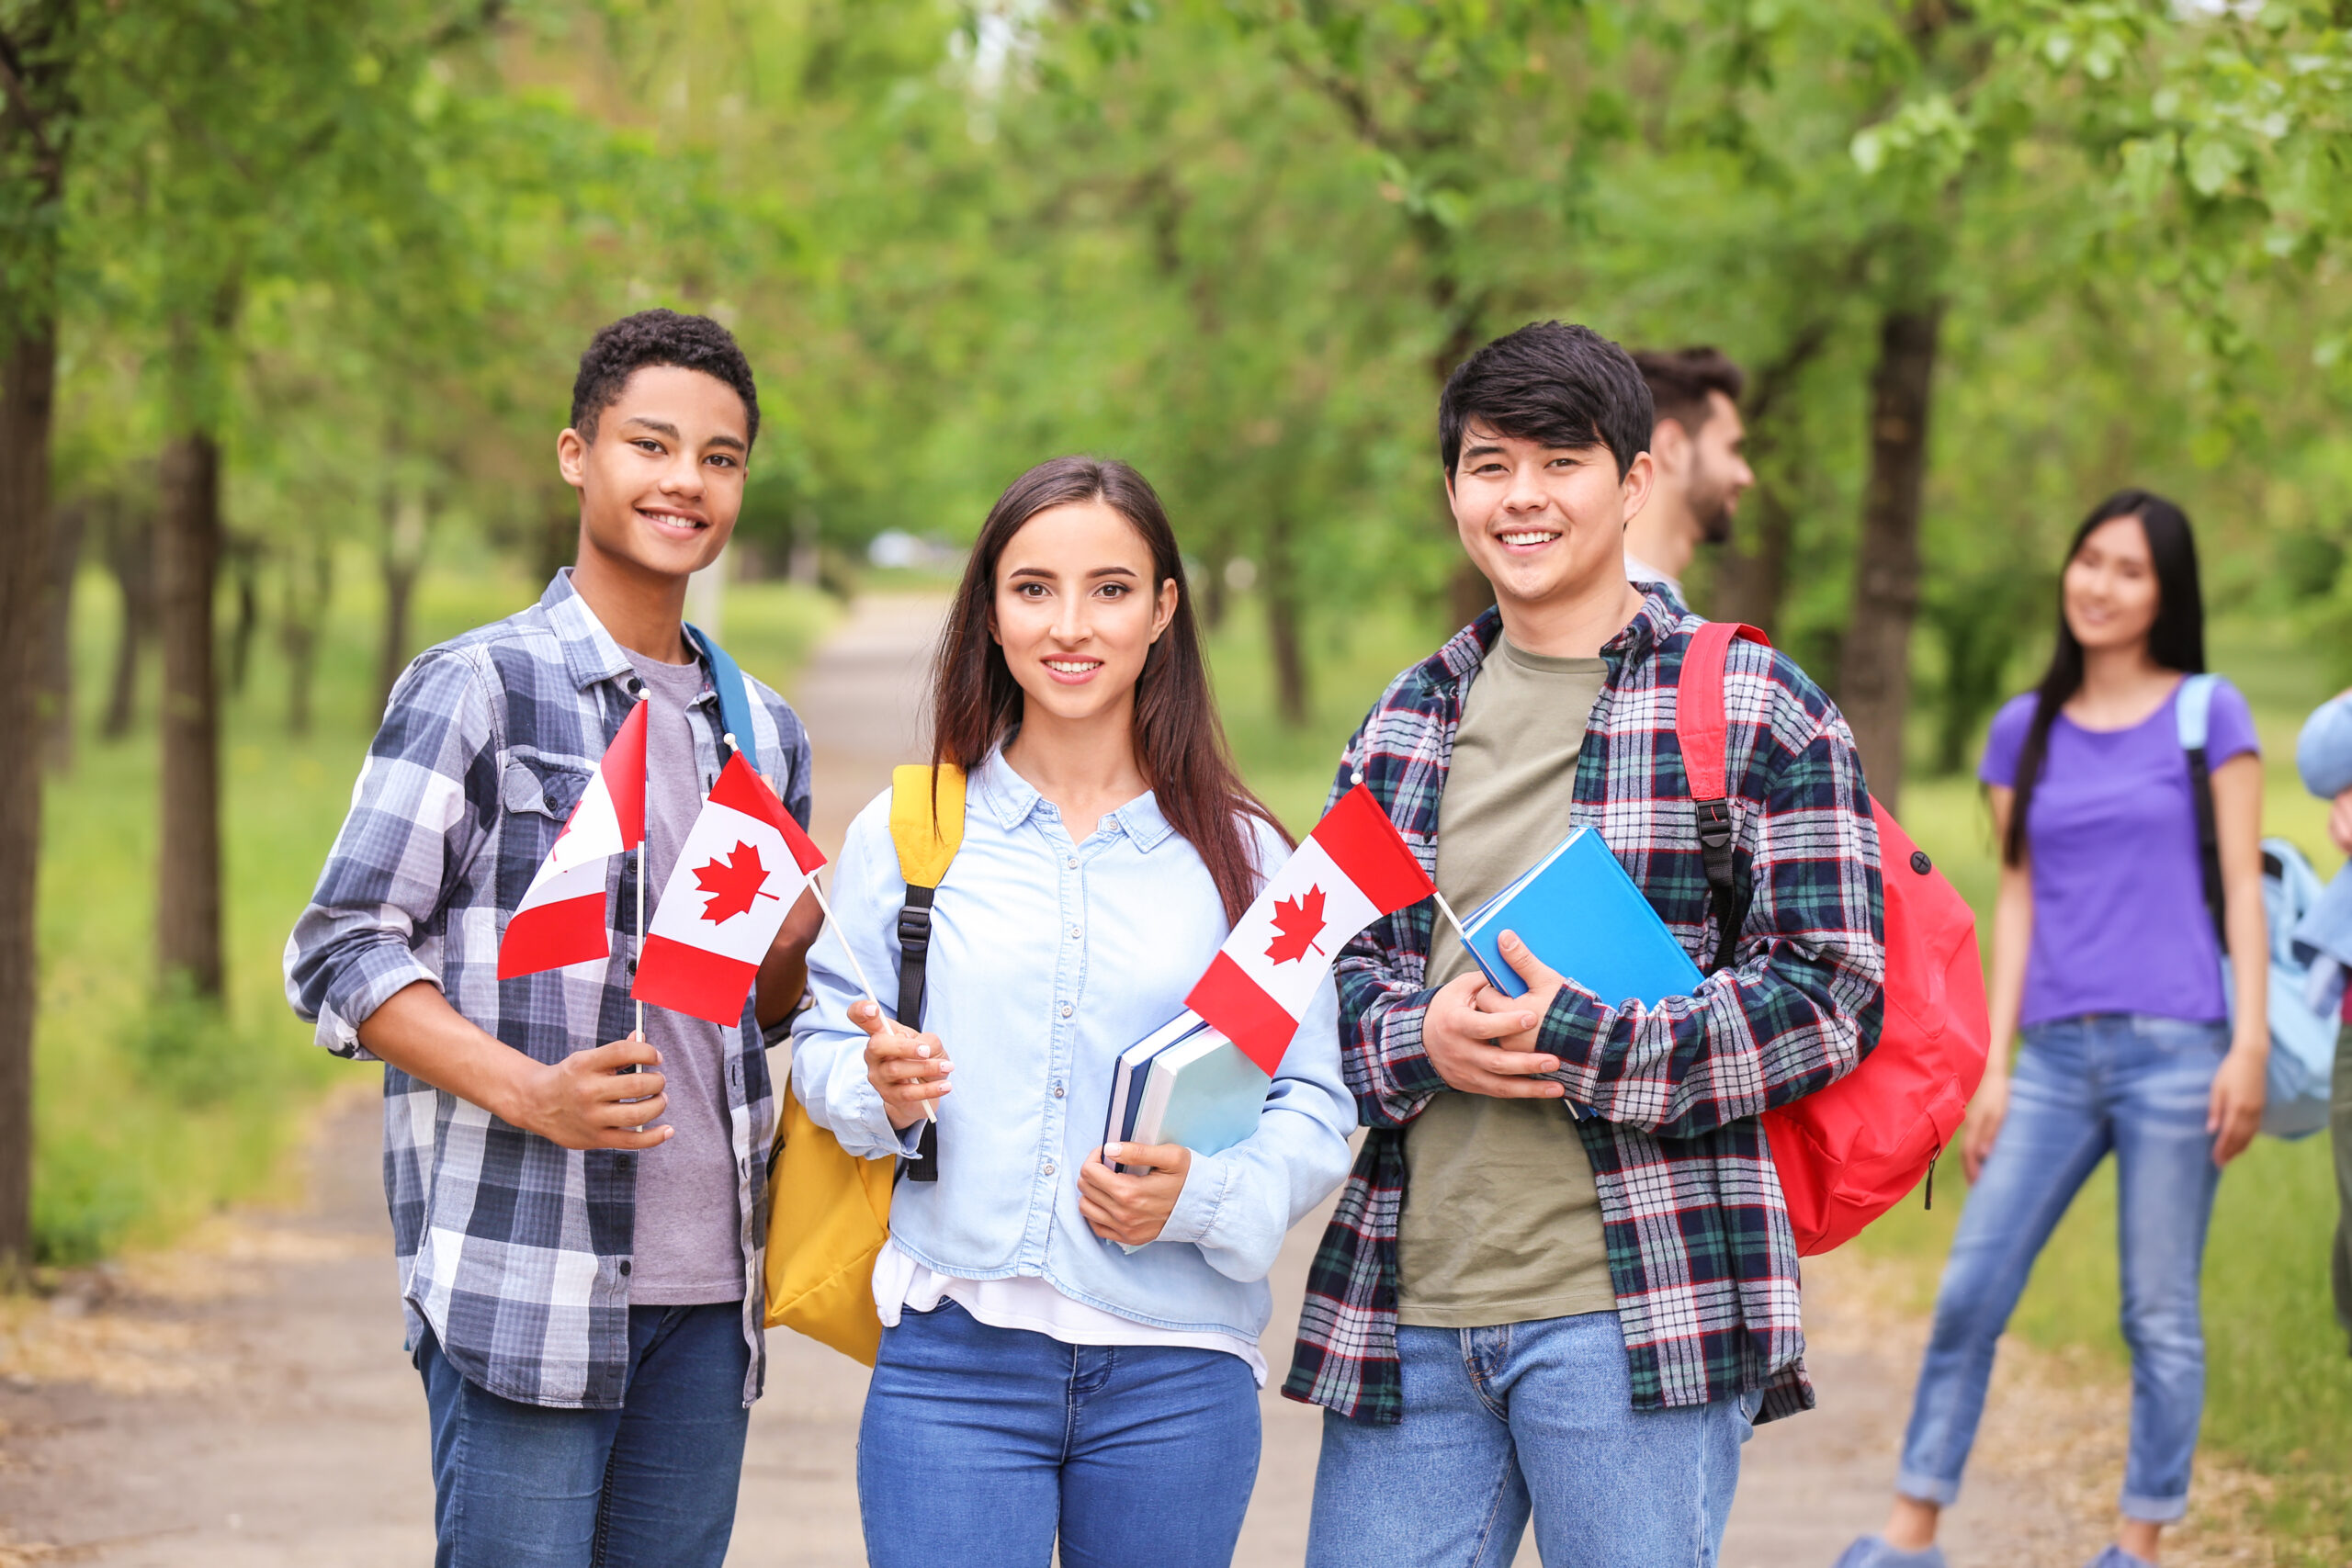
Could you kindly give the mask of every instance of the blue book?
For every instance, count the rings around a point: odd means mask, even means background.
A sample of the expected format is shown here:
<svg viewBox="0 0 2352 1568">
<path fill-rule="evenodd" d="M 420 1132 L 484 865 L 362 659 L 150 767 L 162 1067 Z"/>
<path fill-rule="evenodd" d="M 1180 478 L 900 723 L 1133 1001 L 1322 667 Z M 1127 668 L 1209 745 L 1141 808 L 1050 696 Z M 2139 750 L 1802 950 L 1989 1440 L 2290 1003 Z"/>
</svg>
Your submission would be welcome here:
<svg viewBox="0 0 2352 1568">
<path fill-rule="evenodd" d="M 1498 953 L 1500 932 L 1512 930 L 1539 959 L 1613 1007 L 1631 998 L 1651 1006 L 1668 997 L 1691 994 L 1701 984 L 1700 973 L 1596 830 L 1581 827 L 1463 921 L 1470 951 L 1494 987 L 1509 997 L 1525 995 L 1526 985 Z"/>
</svg>

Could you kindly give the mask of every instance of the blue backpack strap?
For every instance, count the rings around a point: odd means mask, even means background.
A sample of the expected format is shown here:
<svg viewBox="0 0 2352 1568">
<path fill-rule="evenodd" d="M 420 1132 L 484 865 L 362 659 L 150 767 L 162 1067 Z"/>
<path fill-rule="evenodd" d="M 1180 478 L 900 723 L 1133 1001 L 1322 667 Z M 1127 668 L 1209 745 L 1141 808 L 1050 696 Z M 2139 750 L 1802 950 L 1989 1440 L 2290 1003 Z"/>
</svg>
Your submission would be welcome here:
<svg viewBox="0 0 2352 1568">
<path fill-rule="evenodd" d="M 2209 672 L 2186 675 L 2176 694 L 2176 714 L 2178 739 L 2187 758 L 2198 832 L 2200 874 L 2204 898 L 2222 954 L 2228 953 L 2225 910 L 2218 852 L 2218 835 L 2207 751 L 2211 698 L 2221 677 Z"/>
<path fill-rule="evenodd" d="M 2212 694 L 2221 678 L 2211 672 L 2187 675 L 2178 687 L 2176 701 L 2176 717 L 2180 747 L 2186 751 L 2202 752 L 2207 747 Z"/>
<path fill-rule="evenodd" d="M 755 770 L 758 762 L 753 712 L 746 682 L 738 665 L 725 650 L 701 629 L 688 623 L 683 630 L 710 668 L 718 701 L 723 735 L 721 741 L 721 766 L 738 750 L 749 752 Z"/>
</svg>

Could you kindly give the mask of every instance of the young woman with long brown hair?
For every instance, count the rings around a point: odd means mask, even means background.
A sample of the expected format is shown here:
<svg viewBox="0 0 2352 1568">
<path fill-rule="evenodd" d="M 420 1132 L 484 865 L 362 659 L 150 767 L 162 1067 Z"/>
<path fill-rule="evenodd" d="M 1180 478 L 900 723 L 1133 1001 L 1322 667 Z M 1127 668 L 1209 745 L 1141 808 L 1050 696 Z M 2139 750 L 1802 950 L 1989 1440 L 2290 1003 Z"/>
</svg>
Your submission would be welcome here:
<svg viewBox="0 0 2352 1568">
<path fill-rule="evenodd" d="M 1344 1176 L 1356 1111 L 1340 1076 L 1334 998 L 1327 985 L 1274 1077 L 1254 1136 L 1216 1156 L 1172 1145 L 1101 1145 L 1116 1056 L 1182 1011 L 1183 998 L 1288 847 L 1284 834 L 1236 775 L 1217 721 L 1173 533 L 1151 487 L 1125 464 L 1065 457 L 1035 467 L 1008 488 L 982 525 L 935 661 L 933 759 L 968 775 L 964 839 L 933 902 L 922 1032 L 899 1027 L 865 999 L 854 975 L 894 976 L 903 886 L 888 834 L 887 795 L 865 808 L 849 832 L 834 883 L 837 918 L 809 955 L 814 1006 L 796 1032 L 795 1086 L 809 1112 L 853 1153 L 877 1159 L 908 1153 L 930 1107 L 939 1117 L 937 1180 L 899 1183 L 874 1292 L 886 1329 L 861 1427 L 858 1487 L 869 1560 L 879 1568 L 1047 1568 L 1122 1562 L 1206 1568 L 1229 1562 L 1256 1472 L 1268 1273 L 1284 1234 Z"/>
</svg>

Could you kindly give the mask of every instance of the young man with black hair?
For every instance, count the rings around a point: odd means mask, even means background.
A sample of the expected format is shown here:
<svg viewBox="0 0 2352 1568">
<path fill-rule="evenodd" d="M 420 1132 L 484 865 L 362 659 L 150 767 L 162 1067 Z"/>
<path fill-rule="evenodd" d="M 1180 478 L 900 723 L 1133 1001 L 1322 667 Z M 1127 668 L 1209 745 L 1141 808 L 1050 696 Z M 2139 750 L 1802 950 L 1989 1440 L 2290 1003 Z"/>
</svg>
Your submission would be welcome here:
<svg viewBox="0 0 2352 1568">
<path fill-rule="evenodd" d="M 1496 1566 L 1510 1562 L 1531 1513 L 1546 1568 L 1644 1568 L 1714 1562 L 1750 1423 L 1807 1408 L 1795 1247 L 1758 1115 L 1849 1072 L 1877 1034 L 1884 962 L 1875 832 L 1850 735 L 1829 700 L 1784 655 L 1739 642 L 1724 680 L 1736 880 L 1748 903 L 1730 966 L 1657 1006 L 1595 995 L 1544 965 L 1507 933 L 1502 952 L 1530 989 L 1511 999 L 1488 985 L 1429 901 L 1371 925 L 1337 964 L 1343 1061 L 1369 1134 L 1313 1269 L 1287 1394 L 1328 1407 L 1307 1562 Z M 1698 618 L 1623 574 L 1625 527 L 1655 492 L 1651 397 L 1630 356 L 1586 328 L 1545 321 L 1487 344 L 1455 371 L 1440 403 L 1440 453 L 1463 547 L 1495 588 L 1496 606 L 1389 687 L 1349 746 L 1337 788 L 1362 773 L 1455 909 L 1473 908 L 1578 826 L 1599 830 L 1684 949 L 1704 966 L 1718 947 L 1695 816 L 1674 733 L 1675 685 Z"/>
<path fill-rule="evenodd" d="M 1649 442 L 1655 472 L 1648 501 L 1627 525 L 1624 564 L 1629 581 L 1665 583 L 1680 599 L 1680 581 L 1700 544 L 1727 543 L 1739 498 L 1756 481 L 1742 452 L 1746 434 L 1737 405 L 1746 381 L 1742 369 L 1713 347 L 1690 347 L 1670 352 L 1635 352 L 1632 356 L 1652 396 L 1654 422 Z"/>
<path fill-rule="evenodd" d="M 764 1376 L 760 1210 L 775 1111 L 765 1054 L 801 993 L 817 911 L 805 895 L 768 952 L 741 1019 L 727 1028 L 650 1008 L 642 1040 L 631 1031 L 637 888 L 662 886 L 722 761 L 718 692 L 681 619 L 689 574 L 718 558 L 735 526 L 759 415 L 752 370 L 729 333 L 708 319 L 652 310 L 606 326 L 583 355 L 556 459 L 581 500 L 578 556 L 529 609 L 424 652 L 396 684 L 336 844 L 286 951 L 288 996 L 330 1052 L 385 1063 L 386 1181 L 412 1350 L 429 1401 L 439 1567 L 719 1568 L 730 1533 L 749 1411 Z M 503 980 L 497 964 L 503 930 L 625 719 L 648 700 L 645 878 L 620 854 L 606 868 L 609 959 Z M 809 749 L 800 720 L 774 691 L 749 681 L 753 734 L 734 738 L 802 824 L 809 814 Z"/>
</svg>

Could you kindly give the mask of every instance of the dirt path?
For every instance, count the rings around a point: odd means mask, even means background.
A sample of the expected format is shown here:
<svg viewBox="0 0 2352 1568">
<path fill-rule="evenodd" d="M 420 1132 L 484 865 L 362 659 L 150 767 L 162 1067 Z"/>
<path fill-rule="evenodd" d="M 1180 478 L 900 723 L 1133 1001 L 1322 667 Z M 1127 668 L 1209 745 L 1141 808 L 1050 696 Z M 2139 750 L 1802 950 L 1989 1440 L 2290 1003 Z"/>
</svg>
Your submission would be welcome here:
<svg viewBox="0 0 2352 1568">
<path fill-rule="evenodd" d="M 311 1152 L 310 1201 L 299 1213 L 241 1214 L 205 1229 L 175 1251 L 87 1274 L 47 1305 L 0 1303 L 0 1564 L 83 1562 L 130 1568 L 411 1568 L 432 1555 L 424 1401 L 405 1357 L 378 1170 L 379 1124 L 372 1082 L 356 1082 L 323 1111 Z M 1826 1568 L 1847 1540 L 1881 1518 L 1921 1333 L 1916 1315 L 1885 1306 L 1894 1292 L 1857 1260 L 1832 1257 L 1810 1270 L 1807 1315 L 1822 1409 L 1762 1429 L 1749 1448 L 1725 1568 Z M 2112 1379 L 2007 1351 L 1966 1501 L 1947 1538 L 1962 1568 L 2075 1568 L 2094 1553 L 2120 1469 L 2122 1395 Z M 854 1441 L 865 1370 L 809 1341 L 775 1334 L 768 1395 L 754 1410 L 731 1563 L 743 1568 L 852 1568 L 862 1562 L 854 1485 Z M 881 597 L 862 602 L 798 681 L 796 699 L 818 742 L 815 837 L 831 851 L 854 813 L 887 784 L 888 765 L 920 755 L 915 705 L 937 601 Z M 1261 1469 L 1238 1563 L 1262 1568 L 1301 1562 L 1319 1426 L 1318 1414 L 1268 1393 Z M 1275 1275 L 1276 1312 L 1265 1350 L 1279 1376 L 1319 1220 L 1297 1229 Z M 2229 1520 L 2244 1486 L 2220 1477 L 2218 1516 L 2191 1531 L 2177 1562 L 2249 1562 Z"/>
</svg>

